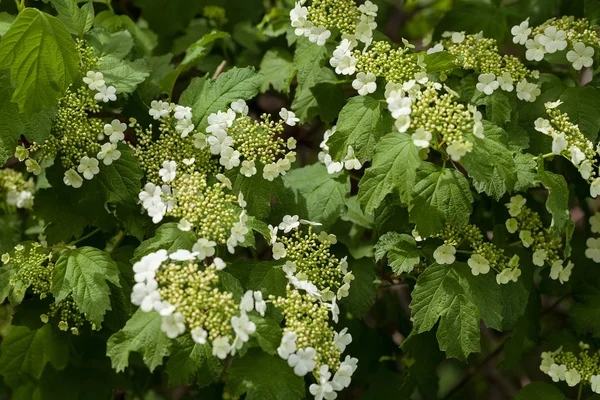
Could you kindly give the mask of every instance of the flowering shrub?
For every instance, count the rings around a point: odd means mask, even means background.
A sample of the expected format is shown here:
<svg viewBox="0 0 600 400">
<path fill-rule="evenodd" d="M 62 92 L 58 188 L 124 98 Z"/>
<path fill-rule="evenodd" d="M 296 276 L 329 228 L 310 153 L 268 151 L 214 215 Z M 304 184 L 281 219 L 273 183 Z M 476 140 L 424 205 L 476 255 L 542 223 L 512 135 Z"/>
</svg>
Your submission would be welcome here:
<svg viewBox="0 0 600 400">
<path fill-rule="evenodd" d="M 0 380 L 0 399 L 99 398 L 315 399 L 592 398 L 600 393 L 600 206 L 600 145 L 600 85 L 596 76 L 600 60 L 600 0 L 407 1 L 401 6 L 373 0 L 184 1 L 136 0 L 132 1 L 18 0 L 0 3 L 0 164 Z"/>
</svg>

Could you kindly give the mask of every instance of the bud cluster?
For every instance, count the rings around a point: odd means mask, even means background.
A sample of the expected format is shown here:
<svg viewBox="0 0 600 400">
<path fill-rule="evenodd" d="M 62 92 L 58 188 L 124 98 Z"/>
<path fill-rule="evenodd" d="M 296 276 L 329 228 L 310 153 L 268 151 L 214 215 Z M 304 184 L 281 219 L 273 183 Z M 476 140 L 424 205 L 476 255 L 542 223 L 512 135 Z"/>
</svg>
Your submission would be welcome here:
<svg viewBox="0 0 600 400">
<path fill-rule="evenodd" d="M 563 350 L 562 346 L 553 352 L 542 352 L 541 359 L 540 370 L 549 376 L 555 382 L 565 381 L 569 387 L 573 387 L 579 384 L 589 384 L 593 393 L 600 393 L 600 352 L 596 351 L 591 351 L 589 345 L 580 341 L 578 353 Z"/>
</svg>

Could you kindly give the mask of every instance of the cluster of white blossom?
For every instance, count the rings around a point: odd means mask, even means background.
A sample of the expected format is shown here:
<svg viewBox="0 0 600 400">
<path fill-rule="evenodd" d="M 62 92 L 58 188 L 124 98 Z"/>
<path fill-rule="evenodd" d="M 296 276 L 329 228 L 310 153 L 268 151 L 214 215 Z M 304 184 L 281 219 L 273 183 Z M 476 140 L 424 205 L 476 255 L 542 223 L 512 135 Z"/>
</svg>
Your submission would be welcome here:
<svg viewBox="0 0 600 400">
<path fill-rule="evenodd" d="M 562 346 L 554 351 L 542 352 L 541 359 L 540 370 L 551 378 L 554 383 L 565 382 L 569 387 L 573 387 L 579 384 L 589 384 L 593 393 L 600 394 L 600 370 L 598 364 L 598 354 L 590 354 L 589 350 L 590 348 L 589 344 L 579 342 L 580 351 L 578 355 L 568 351 L 564 351 Z"/>
<path fill-rule="evenodd" d="M 343 161 L 334 161 L 332 157 L 329 153 L 329 148 L 327 144 L 328 139 L 336 132 L 337 127 L 333 126 L 332 128 L 325 131 L 323 139 L 319 146 L 321 150 L 318 155 L 318 159 L 326 165 L 329 174 L 333 174 L 339 172 L 344 168 L 348 170 L 359 170 L 362 168 L 362 164 L 355 155 L 354 150 L 352 146 L 348 146 L 346 154 L 342 160 Z"/>
<path fill-rule="evenodd" d="M 89 89 L 97 92 L 94 96 L 95 100 L 106 102 L 112 101 L 116 101 L 116 88 L 113 86 L 107 86 L 102 72 L 88 71 L 82 81 L 87 85 Z"/>
</svg>

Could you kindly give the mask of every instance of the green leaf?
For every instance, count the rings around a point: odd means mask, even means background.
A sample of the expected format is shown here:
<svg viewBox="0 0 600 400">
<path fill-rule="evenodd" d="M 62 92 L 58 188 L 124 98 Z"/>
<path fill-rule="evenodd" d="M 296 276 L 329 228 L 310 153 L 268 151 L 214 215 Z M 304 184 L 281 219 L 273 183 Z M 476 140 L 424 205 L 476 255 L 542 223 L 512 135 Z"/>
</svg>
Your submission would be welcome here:
<svg viewBox="0 0 600 400">
<path fill-rule="evenodd" d="M 17 385 L 19 381 L 31 379 L 40 379 L 47 365 L 51 364 L 56 370 L 63 370 L 67 365 L 69 352 L 66 342 L 53 334 L 51 324 L 44 324 L 40 329 L 32 330 L 25 326 L 19 326 L 13 325 L 9 330 L 7 336 L 3 338 L 0 348 L 0 373 L 9 385 Z"/>
<path fill-rule="evenodd" d="M 417 224 L 416 229 L 422 237 L 428 237 L 442 230 L 445 222 L 455 226 L 460 226 L 468 223 L 472 210 L 473 199 L 468 182 L 460 172 L 452 168 L 442 168 L 430 163 L 422 163 L 417 172 L 416 183 L 414 189 L 414 196 L 411 203 L 410 214 L 410 220 Z"/>
<path fill-rule="evenodd" d="M 195 382 L 200 387 L 208 386 L 220 376 L 223 368 L 223 364 L 219 359 L 212 355 L 212 347 L 207 343 L 203 345 L 195 343 L 190 336 L 186 334 L 176 339 L 173 343 L 172 349 L 165 370 L 169 377 L 169 386 L 172 387 L 190 384 Z"/>
<path fill-rule="evenodd" d="M 79 59 L 75 47 L 75 43 L 62 23 L 56 18 L 33 8 L 25 8 L 18 16 L 0 42 L 0 68 L 10 68 L 12 86 L 17 87 L 11 100 L 19 105 L 20 112 L 36 112 L 42 109 L 50 108 L 56 104 L 57 99 L 73 81 L 78 72 L 77 67 Z"/>
<path fill-rule="evenodd" d="M 513 158 L 513 154 L 508 148 L 507 134 L 503 129 L 484 120 L 484 131 L 485 139 L 481 139 L 471 135 L 469 139 L 473 144 L 473 150 L 462 157 L 461 162 L 474 181 L 474 186 L 477 191 L 486 193 L 497 201 L 507 192 L 511 192 L 517 180 L 516 166 Z"/>
<path fill-rule="evenodd" d="M 329 54 L 326 46 L 316 46 L 305 39 L 301 39 L 297 41 L 297 46 L 294 58 L 294 67 L 298 70 L 297 77 L 298 84 L 291 107 L 302 122 L 307 122 L 315 117 L 319 114 L 319 104 L 311 89 L 319 83 L 331 81 L 338 81 L 334 71 L 324 65 L 329 58 Z"/>
<path fill-rule="evenodd" d="M 451 357 L 466 360 L 469 354 L 481 351 L 480 350 L 479 309 L 465 296 L 460 294 L 454 298 L 441 321 L 437 332 L 437 336 L 440 346 L 440 350 L 445 351 L 447 357 Z"/>
<path fill-rule="evenodd" d="M 596 23 L 597 21 L 600 17 L 600 1 L 598 0 L 584 0 L 584 14 L 587 19 L 592 23 Z"/>
<path fill-rule="evenodd" d="M 532 155 L 527 153 L 516 153 L 514 159 L 516 170 L 517 180 L 514 188 L 515 192 L 520 192 L 535 186 L 535 177 L 537 173 L 537 163 Z"/>
<path fill-rule="evenodd" d="M 183 105 L 192 107 L 193 111 L 193 121 L 196 126 L 198 131 L 203 132 L 208 125 L 207 119 L 210 114 L 215 113 L 219 110 L 225 110 L 226 106 L 237 99 L 242 99 L 246 100 L 251 98 L 258 94 L 260 86 L 260 77 L 252 67 L 245 68 L 234 68 L 220 75 L 217 79 L 211 80 L 204 78 L 194 78 L 187 89 L 182 93 L 179 103 Z"/>
<path fill-rule="evenodd" d="M 375 258 L 377 262 L 387 255 L 388 263 L 392 269 L 396 274 L 409 273 L 413 270 L 414 266 L 418 264 L 420 260 L 420 253 L 417 248 L 415 239 L 411 236 L 406 234 L 401 234 L 394 232 L 388 232 L 380 237 L 375 247 Z"/>
<path fill-rule="evenodd" d="M 476 103 L 477 105 L 484 104 L 486 107 L 486 119 L 499 126 L 504 126 L 505 123 L 511 121 L 511 105 L 509 99 L 505 93 L 497 89 L 492 95 L 484 95 L 481 100 Z"/>
<path fill-rule="evenodd" d="M 6 12 L 0 12 L 0 37 L 4 35 L 8 30 L 14 21 L 16 17 Z"/>
<path fill-rule="evenodd" d="M 118 267 L 107 252 L 91 247 L 82 247 L 72 251 L 63 253 L 55 264 L 52 281 L 52 293 L 57 301 L 61 301 L 71 294 L 78 308 L 96 325 L 100 326 L 107 310 L 111 310 L 110 296 L 111 292 L 107 282 L 111 283 L 120 288 Z"/>
<path fill-rule="evenodd" d="M 271 355 L 276 355 L 279 346 L 281 342 L 282 334 L 282 330 L 279 323 L 271 319 L 257 316 L 252 314 L 248 316 L 252 322 L 256 325 L 256 331 L 251 336 L 251 341 L 255 340 L 264 352 Z"/>
<path fill-rule="evenodd" d="M 233 176 L 229 176 L 232 182 L 234 193 L 242 193 L 247 204 L 246 208 L 249 214 L 259 218 L 264 218 L 268 216 L 271 210 L 271 204 L 272 198 L 277 196 L 283 189 L 282 181 L 278 179 L 271 181 L 264 179 L 261 174 L 256 174 L 251 177 L 247 177 L 239 173 Z"/>
<path fill-rule="evenodd" d="M 572 123 L 578 125 L 580 130 L 586 138 L 594 142 L 597 140 L 600 123 L 600 116 L 597 111 L 600 107 L 600 91 L 590 85 L 582 87 L 567 88 L 559 98 L 563 102 L 560 106 L 561 111 L 567 113 Z"/>
<path fill-rule="evenodd" d="M 515 400 L 536 400 L 540 399 L 549 400 L 565 400 L 565 397 L 559 389 L 555 386 L 551 384 L 543 382 L 532 382 L 520 390 L 518 394 L 515 396 Z"/>
<path fill-rule="evenodd" d="M 122 204 L 133 203 L 137 203 L 137 198 L 141 185 L 141 180 L 144 175 L 138 161 L 134 156 L 131 148 L 124 144 L 119 144 L 118 148 L 121 153 L 121 157 L 108 166 L 103 165 L 99 173 L 96 178 L 100 189 L 106 202 L 120 203 Z"/>
<path fill-rule="evenodd" d="M 162 317 L 156 312 L 145 313 L 139 308 L 127 323 L 124 328 L 114 334 L 108 339 L 106 355 L 111 359 L 112 367 L 118 372 L 124 371 L 129 363 L 129 355 L 131 351 L 141 353 L 144 362 L 151 372 L 158 366 L 162 364 L 164 357 L 169 355 L 169 345 L 170 341 L 161 329 Z"/>
<path fill-rule="evenodd" d="M 482 2 L 478 0 L 457 0 L 453 4 L 451 9 L 435 27 L 435 31 L 437 36 L 445 31 L 466 31 L 467 34 L 476 34 L 483 30 L 484 37 L 496 39 L 501 44 L 505 34 L 508 30 L 506 20 L 506 16 L 502 9 L 496 5 L 488 2 Z"/>
<path fill-rule="evenodd" d="M 327 143 L 330 153 L 335 159 L 340 160 L 346 155 L 348 146 L 352 146 L 358 159 L 362 162 L 371 160 L 377 144 L 380 142 L 381 137 L 391 131 L 393 126 L 393 120 L 389 112 L 383 107 L 383 103 L 373 97 L 367 96 L 357 96 L 350 99 L 341 111 L 338 119 L 336 133 L 329 138 Z"/>
<path fill-rule="evenodd" d="M 567 230 L 569 226 L 573 224 L 571 220 L 569 209 L 569 192 L 565 178 L 561 175 L 546 171 L 540 171 L 536 177 L 536 180 L 542 184 L 548 191 L 548 197 L 546 203 L 546 208 L 553 216 L 555 232 L 559 234 Z"/>
<path fill-rule="evenodd" d="M 273 48 L 266 52 L 261 62 L 259 71 L 262 82 L 261 87 L 261 92 L 264 93 L 271 87 L 276 91 L 289 94 L 291 83 L 296 74 L 296 70 L 294 65 L 292 56 L 287 50 L 279 48 Z"/>
<path fill-rule="evenodd" d="M 424 58 L 423 62 L 425 63 L 426 67 L 428 73 L 432 73 L 437 72 L 453 70 L 456 66 L 455 60 L 456 60 L 455 56 L 446 51 L 441 51 L 431 54 L 423 54 Z"/>
<path fill-rule="evenodd" d="M 344 173 L 339 173 L 331 175 L 327 173 L 327 169 L 321 162 L 301 168 L 294 169 L 287 173 L 283 178 L 285 187 L 290 188 L 294 193 L 298 202 L 306 207 L 306 219 L 323 224 L 323 229 L 327 229 L 338 217 L 343 209 L 350 190 L 350 183 L 348 175 Z"/>
<path fill-rule="evenodd" d="M 86 37 L 87 41 L 94 47 L 96 56 L 101 57 L 111 57 L 119 59 L 125 58 L 131 51 L 134 45 L 133 37 L 129 31 L 125 30 L 112 33 L 100 28 L 96 28 L 90 32 Z"/>
<path fill-rule="evenodd" d="M 349 261 L 350 269 L 355 277 L 350 286 L 349 295 L 342 300 L 344 304 L 350 313 L 358 318 L 362 318 L 366 312 L 370 309 L 373 302 L 376 296 L 377 290 L 375 282 L 377 277 L 376 272 L 376 266 L 371 258 L 362 258 L 358 260 L 350 259 Z"/>
<path fill-rule="evenodd" d="M 293 400 L 298 400 L 304 398 L 305 394 L 304 382 L 303 378 L 294 374 L 293 369 L 289 367 L 286 361 L 277 356 L 271 356 L 257 349 L 250 349 L 244 357 L 234 359 L 228 371 L 229 378 L 227 385 L 234 396 L 240 396 L 246 392 L 246 400 L 280 400 L 282 393 L 285 393 L 286 399 Z"/>
<path fill-rule="evenodd" d="M 118 93 L 132 93 L 150 74 L 150 70 L 145 60 L 139 59 L 132 61 L 111 56 L 101 58 L 96 69 L 104 74 L 105 79 L 107 83 L 115 87 Z"/>
<path fill-rule="evenodd" d="M 94 18 L 93 2 L 89 1 L 80 8 L 77 5 L 77 0 L 51 0 L 51 3 L 58 12 L 58 17 L 63 23 L 67 30 L 72 34 L 81 37 L 91 28 Z"/>
<path fill-rule="evenodd" d="M 271 295 L 285 297 L 286 288 L 288 281 L 281 267 L 282 267 L 281 263 L 277 262 L 264 261 L 254 264 L 252 267 L 247 285 L 248 290 L 262 291 L 264 297 Z"/>
<path fill-rule="evenodd" d="M 359 183 L 358 199 L 363 206 L 366 213 L 374 213 L 389 193 L 399 192 L 401 199 L 406 203 L 410 197 L 415 181 L 417 169 L 422 162 L 417 149 L 409 135 L 405 133 L 393 132 L 383 137 L 376 146 L 372 166 L 366 170 L 365 174 Z"/>
<path fill-rule="evenodd" d="M 180 249 L 191 249 L 193 245 L 197 240 L 195 234 L 191 231 L 184 232 L 177 227 L 177 223 L 164 223 L 155 231 L 155 236 L 141 243 L 134 252 L 134 260 L 138 260 L 142 257 L 148 254 L 156 251 L 160 249 L 165 249 L 170 253 Z"/>
</svg>

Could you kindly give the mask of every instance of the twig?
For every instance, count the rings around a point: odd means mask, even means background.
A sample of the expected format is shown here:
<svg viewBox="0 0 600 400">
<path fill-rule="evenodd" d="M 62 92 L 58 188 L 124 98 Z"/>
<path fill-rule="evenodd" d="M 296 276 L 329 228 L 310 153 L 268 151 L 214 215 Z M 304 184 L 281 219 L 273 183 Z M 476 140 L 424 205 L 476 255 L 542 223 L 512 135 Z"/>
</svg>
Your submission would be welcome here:
<svg viewBox="0 0 600 400">
<path fill-rule="evenodd" d="M 222 72 L 227 62 L 225 61 L 227 60 L 223 60 L 219 65 L 215 71 L 215 72 L 212 77 L 212 79 L 216 79 Z"/>
</svg>

